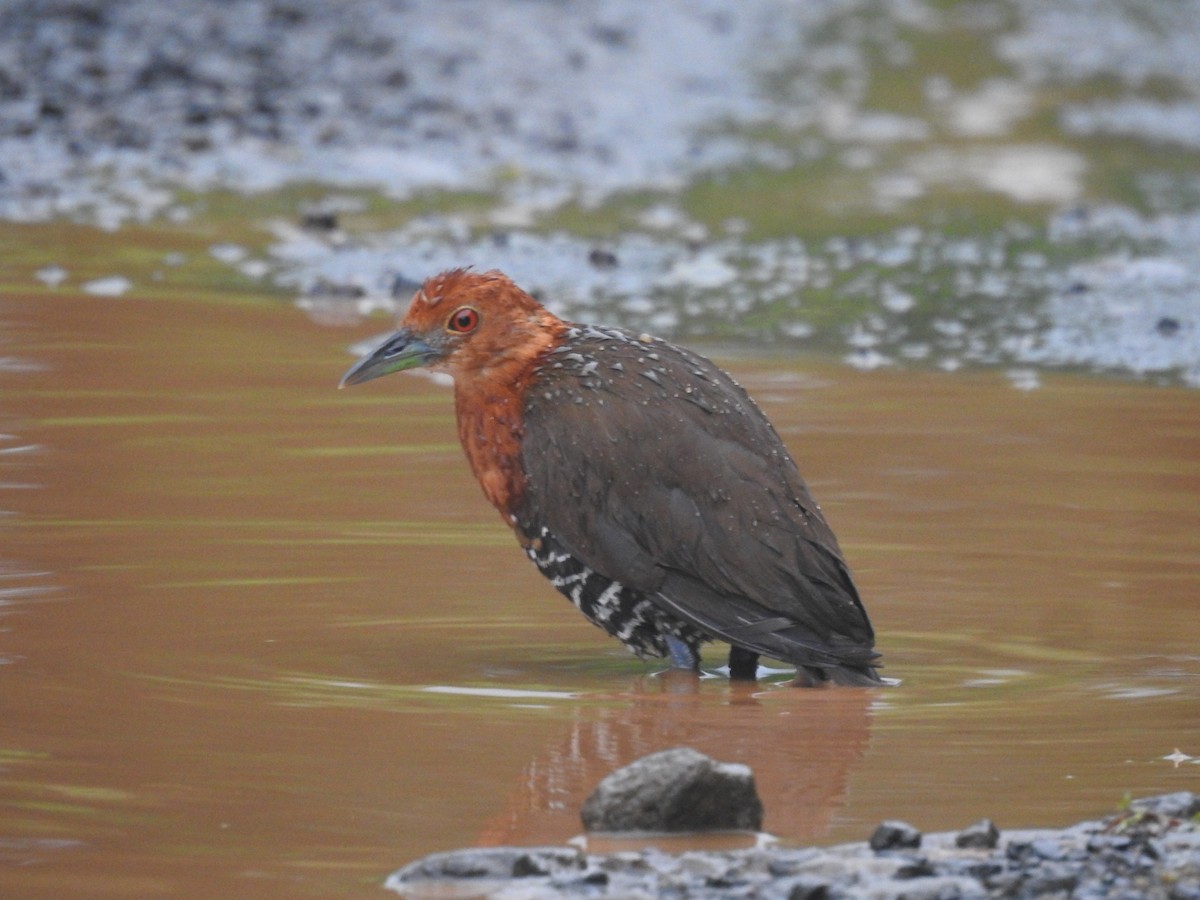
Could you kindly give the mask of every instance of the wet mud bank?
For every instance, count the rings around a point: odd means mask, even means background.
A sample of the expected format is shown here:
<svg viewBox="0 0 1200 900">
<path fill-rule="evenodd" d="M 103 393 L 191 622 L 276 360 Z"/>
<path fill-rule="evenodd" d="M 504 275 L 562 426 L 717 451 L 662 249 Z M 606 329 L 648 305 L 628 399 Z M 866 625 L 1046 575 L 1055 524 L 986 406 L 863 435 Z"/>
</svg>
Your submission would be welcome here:
<svg viewBox="0 0 1200 900">
<path fill-rule="evenodd" d="M 960 831 L 925 835 L 901 822 L 882 823 L 868 841 L 826 848 L 762 846 L 743 850 L 666 853 L 652 847 L 604 854 L 566 847 L 466 849 L 428 856 L 393 873 L 385 887 L 409 898 L 456 896 L 509 898 L 614 897 L 761 898 L 765 900 L 821 900 L 839 898 L 931 900 L 1004 897 L 1138 898 L 1142 900 L 1191 900 L 1200 896 L 1200 798 L 1188 791 L 1133 801 L 1125 809 L 1103 819 L 1081 822 L 1062 829 L 997 830 L 986 820 Z"/>
</svg>

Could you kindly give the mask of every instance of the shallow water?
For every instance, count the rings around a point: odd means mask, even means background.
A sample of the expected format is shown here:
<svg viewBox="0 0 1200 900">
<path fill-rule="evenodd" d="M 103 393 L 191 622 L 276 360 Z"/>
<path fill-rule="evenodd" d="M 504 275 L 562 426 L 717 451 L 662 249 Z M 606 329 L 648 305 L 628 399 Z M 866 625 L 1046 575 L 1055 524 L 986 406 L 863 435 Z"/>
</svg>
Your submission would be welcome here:
<svg viewBox="0 0 1200 900">
<path fill-rule="evenodd" d="M 766 828 L 784 840 L 826 843 L 863 838 L 880 818 L 902 817 L 926 829 L 958 828 L 986 814 L 1003 827 L 1058 824 L 1109 810 L 1125 795 L 1197 788 L 1200 765 L 1163 759 L 1176 749 L 1200 757 L 1200 392 L 1047 374 L 1037 390 L 1018 390 L 1003 373 L 856 372 L 809 358 L 724 359 L 779 426 L 840 536 L 878 630 L 894 689 L 809 691 L 662 676 L 586 624 L 532 569 L 469 477 L 456 444 L 449 392 L 421 378 L 396 377 L 342 393 L 334 389 L 358 332 L 317 327 L 285 304 L 233 295 L 95 297 L 65 290 L 5 295 L 0 441 L 0 883 L 6 896 L 373 896 L 387 871 L 424 853 L 472 843 L 560 843 L 579 833 L 578 805 L 605 772 L 644 753 L 683 744 L 753 767 L 767 808 Z"/>
</svg>

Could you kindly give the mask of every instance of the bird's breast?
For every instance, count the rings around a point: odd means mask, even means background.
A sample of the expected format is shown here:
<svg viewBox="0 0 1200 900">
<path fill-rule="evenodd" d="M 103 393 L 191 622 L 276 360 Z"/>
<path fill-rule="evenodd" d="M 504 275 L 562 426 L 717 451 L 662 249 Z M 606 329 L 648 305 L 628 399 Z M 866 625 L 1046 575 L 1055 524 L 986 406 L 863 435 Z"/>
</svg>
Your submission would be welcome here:
<svg viewBox="0 0 1200 900">
<path fill-rule="evenodd" d="M 490 397 L 464 397 L 460 391 L 456 396 L 456 409 L 460 440 L 469 464 L 487 499 L 507 519 L 520 503 L 524 492 L 524 472 L 521 463 L 521 434 L 522 424 L 519 405 L 514 397 L 505 395 Z"/>
</svg>

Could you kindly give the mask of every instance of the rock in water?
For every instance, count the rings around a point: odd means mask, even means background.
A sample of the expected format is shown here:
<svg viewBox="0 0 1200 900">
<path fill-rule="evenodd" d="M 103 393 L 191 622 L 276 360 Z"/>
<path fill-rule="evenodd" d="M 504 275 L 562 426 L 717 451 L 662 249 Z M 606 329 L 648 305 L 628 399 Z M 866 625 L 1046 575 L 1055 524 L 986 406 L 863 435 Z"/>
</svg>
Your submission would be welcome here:
<svg viewBox="0 0 1200 900">
<path fill-rule="evenodd" d="M 762 830 L 763 807 L 756 790 L 751 770 L 745 765 L 718 762 L 693 749 L 684 747 L 663 751 L 646 756 L 606 776 L 583 804 L 581 815 L 585 829 L 590 832 L 669 832 L 715 830 Z"/>
<path fill-rule="evenodd" d="M 870 837 L 869 845 L 872 850 L 877 852 L 902 849 L 915 849 L 921 846 L 922 836 L 921 832 L 909 823 L 897 820 L 889 820 L 879 824 Z"/>
</svg>

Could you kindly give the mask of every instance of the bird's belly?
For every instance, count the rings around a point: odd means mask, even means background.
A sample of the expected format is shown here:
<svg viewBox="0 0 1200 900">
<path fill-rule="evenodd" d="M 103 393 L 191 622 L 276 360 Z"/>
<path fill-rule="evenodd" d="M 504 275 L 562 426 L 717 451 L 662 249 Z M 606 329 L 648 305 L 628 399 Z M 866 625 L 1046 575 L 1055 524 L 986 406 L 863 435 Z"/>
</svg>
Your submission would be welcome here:
<svg viewBox="0 0 1200 900">
<path fill-rule="evenodd" d="M 667 634 L 679 638 L 698 655 L 698 646 L 705 638 L 698 631 L 659 608 L 643 593 L 595 571 L 562 547 L 555 537 L 545 528 L 541 528 L 533 538 L 525 542 L 526 553 L 546 578 L 591 622 L 619 640 L 638 657 L 665 657 L 668 653 Z"/>
</svg>

